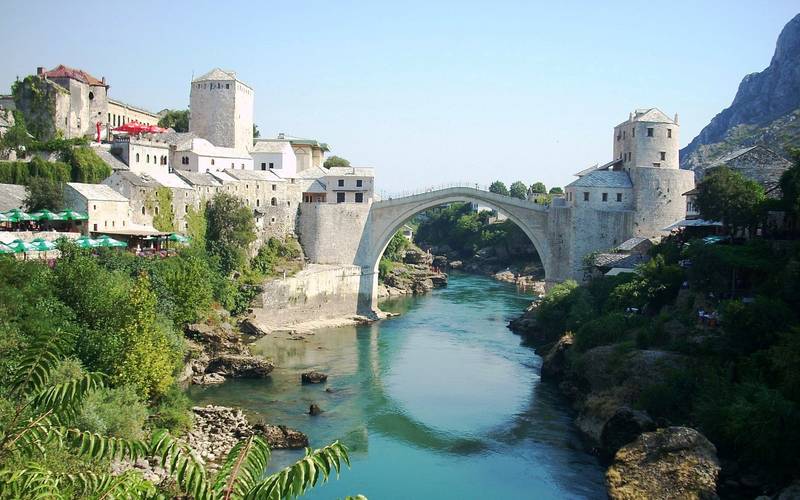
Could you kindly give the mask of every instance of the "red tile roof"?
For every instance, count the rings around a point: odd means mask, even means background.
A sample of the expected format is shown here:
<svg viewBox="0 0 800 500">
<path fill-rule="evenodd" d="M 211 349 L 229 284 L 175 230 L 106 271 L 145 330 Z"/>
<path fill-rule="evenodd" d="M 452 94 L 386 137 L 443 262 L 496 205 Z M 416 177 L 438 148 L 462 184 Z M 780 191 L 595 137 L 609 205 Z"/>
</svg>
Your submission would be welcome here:
<svg viewBox="0 0 800 500">
<path fill-rule="evenodd" d="M 70 78 L 92 85 L 101 85 L 106 86 L 106 84 L 102 81 L 82 70 L 68 67 L 63 65 L 60 65 L 55 68 L 43 74 L 48 78 Z"/>
</svg>

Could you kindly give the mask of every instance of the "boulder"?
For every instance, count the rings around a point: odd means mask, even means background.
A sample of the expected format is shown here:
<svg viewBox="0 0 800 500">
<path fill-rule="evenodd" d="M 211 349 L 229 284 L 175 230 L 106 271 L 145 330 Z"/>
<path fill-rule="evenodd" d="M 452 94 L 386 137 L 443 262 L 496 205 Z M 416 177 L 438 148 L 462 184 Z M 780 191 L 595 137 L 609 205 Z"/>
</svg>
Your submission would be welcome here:
<svg viewBox="0 0 800 500">
<path fill-rule="evenodd" d="M 786 488 L 784 489 L 777 495 L 776 500 L 793 500 L 800 499 L 800 480 L 794 482 Z"/>
<path fill-rule="evenodd" d="M 308 437 L 304 434 L 296 430 L 287 427 L 283 425 L 273 425 L 260 422 L 252 426 L 254 433 L 263 437 L 267 442 L 271 449 L 301 449 L 307 447 L 309 443 Z"/>
<path fill-rule="evenodd" d="M 309 408 L 309 415 L 316 416 L 322 413 L 321 409 L 316 403 L 312 403 Z"/>
<path fill-rule="evenodd" d="M 441 269 L 445 269 L 446 268 L 448 264 L 448 258 L 442 255 L 437 255 L 433 257 L 433 259 L 432 263 L 434 267 Z"/>
<path fill-rule="evenodd" d="M 464 264 L 461 260 L 456 260 L 449 262 L 449 267 L 452 269 L 459 269 L 463 268 Z"/>
<path fill-rule="evenodd" d="M 500 281 L 512 283 L 516 283 L 516 275 L 512 271 L 508 270 L 504 270 L 497 273 L 493 275 L 493 278 Z"/>
<path fill-rule="evenodd" d="M 262 378 L 267 376 L 274 368 L 273 362 L 257 356 L 245 355 L 225 354 L 214 358 L 210 362 L 206 370 L 207 374 L 217 372 L 229 377 L 242 378 Z"/>
<path fill-rule="evenodd" d="M 195 376 L 191 379 L 193 384 L 198 385 L 213 385 L 222 383 L 226 380 L 223 374 L 219 373 L 209 373 Z"/>
<path fill-rule="evenodd" d="M 187 337 L 198 342 L 204 347 L 205 351 L 212 354 L 223 353 L 232 353 L 243 354 L 247 352 L 247 348 L 242 341 L 240 335 L 234 331 L 231 325 L 225 321 L 217 325 L 213 326 L 202 323 L 197 323 L 186 325 L 185 329 L 185 333 Z"/>
<path fill-rule="evenodd" d="M 316 384 L 321 383 L 326 381 L 328 377 L 326 374 L 316 371 L 309 371 L 301 374 L 301 379 L 302 383 L 307 384 Z"/>
<path fill-rule="evenodd" d="M 241 322 L 239 326 L 241 331 L 246 334 L 250 335 L 254 337 L 260 338 L 268 334 L 268 331 L 262 328 L 251 318 L 248 318 Z"/>
<path fill-rule="evenodd" d="M 543 358 L 541 370 L 541 378 L 544 380 L 560 378 L 564 376 L 568 365 L 567 354 L 574 342 L 573 334 L 567 333 L 552 346 Z"/>
<path fill-rule="evenodd" d="M 716 484 L 720 468 L 714 445 L 696 430 L 685 427 L 670 427 L 642 434 L 633 442 L 621 448 L 616 454 L 613 463 L 606 472 L 606 482 L 609 496 L 612 500 L 653 499 L 707 499 L 716 498 Z"/>
<path fill-rule="evenodd" d="M 642 411 L 634 410 L 628 407 L 620 407 L 606 422 L 602 429 L 600 439 L 600 451 L 603 456 L 610 458 L 623 446 L 633 441 L 640 435 L 645 432 L 655 431 L 656 427 L 655 423 L 646 412 Z"/>
<path fill-rule="evenodd" d="M 411 248 L 406 251 L 404 258 L 404 262 L 408 264 L 414 264 L 431 265 L 433 261 L 433 256 L 429 253 L 428 253 L 416 248 Z"/>
</svg>

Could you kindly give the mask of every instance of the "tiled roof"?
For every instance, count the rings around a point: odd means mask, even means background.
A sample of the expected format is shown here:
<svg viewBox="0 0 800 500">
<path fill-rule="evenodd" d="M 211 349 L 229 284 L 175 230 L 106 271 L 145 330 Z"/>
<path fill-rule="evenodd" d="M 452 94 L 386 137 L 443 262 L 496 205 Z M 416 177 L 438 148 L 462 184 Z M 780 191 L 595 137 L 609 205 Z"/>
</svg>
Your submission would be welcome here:
<svg viewBox="0 0 800 500">
<path fill-rule="evenodd" d="M 176 170 L 175 173 L 190 185 L 199 186 L 207 186 L 218 187 L 222 185 L 221 182 L 214 177 L 207 173 L 200 173 L 180 170 Z"/>
<path fill-rule="evenodd" d="M 633 121 L 651 122 L 660 123 L 674 123 L 674 120 L 668 117 L 667 115 L 657 108 L 642 108 L 640 109 L 636 109 L 633 114 Z"/>
<path fill-rule="evenodd" d="M 260 170 L 248 170 L 224 169 L 223 171 L 231 177 L 240 180 L 271 181 L 269 182 L 286 182 L 286 181 L 273 172 L 268 170 L 264 171 Z"/>
<path fill-rule="evenodd" d="M 611 169 L 618 164 L 622 163 L 622 159 L 616 159 L 618 160 L 613 160 L 603 165 L 598 165 L 596 164 L 573 175 L 580 177 L 588 174 L 594 171 L 599 170 L 607 170 Z"/>
<path fill-rule="evenodd" d="M 638 265 L 648 261 L 650 259 L 646 255 L 636 254 L 610 253 L 601 253 L 596 255 L 595 254 L 594 264 L 596 267 L 607 268 L 624 268 L 633 269 Z"/>
<path fill-rule="evenodd" d="M 212 80 L 236 80 L 236 73 L 232 71 L 226 71 L 219 68 L 215 68 L 203 75 L 192 80 L 194 82 L 198 82 Z"/>
<path fill-rule="evenodd" d="M 287 147 L 290 147 L 290 142 L 287 140 L 257 140 L 254 145 L 252 152 L 263 153 L 280 153 L 284 151 Z"/>
<path fill-rule="evenodd" d="M 15 208 L 24 209 L 24 201 L 27 196 L 26 188 L 22 185 L 10 184 L 0 184 L 0 211 L 7 211 Z"/>
<path fill-rule="evenodd" d="M 233 148 L 215 146 L 207 140 L 197 137 L 193 137 L 190 142 L 185 142 L 176 147 L 177 152 L 188 151 L 203 156 L 211 156 L 224 158 L 245 159 L 251 159 L 250 155 L 245 151 L 240 151 Z"/>
<path fill-rule="evenodd" d="M 728 153 L 714 160 L 709 164 L 708 168 L 722 165 L 757 148 L 758 146 L 752 146 L 750 147 L 742 148 Z"/>
<path fill-rule="evenodd" d="M 652 246 L 647 244 L 644 242 L 648 242 L 652 243 L 648 238 L 640 237 L 634 237 L 627 240 L 616 247 L 616 251 L 617 250 L 624 252 L 629 252 L 639 246 L 643 244 L 647 246 Z"/>
<path fill-rule="evenodd" d="M 86 72 L 82 70 L 68 67 L 64 65 L 60 65 L 55 68 L 44 73 L 44 76 L 51 79 L 58 78 L 68 78 L 77 80 L 90 85 L 98 85 L 107 86 L 105 83 Z"/>
<path fill-rule="evenodd" d="M 191 148 L 190 142 L 199 136 L 192 132 L 176 132 L 171 129 L 169 131 L 158 134 L 146 134 L 143 136 L 150 140 L 164 142 L 170 145 L 174 145 L 178 150 Z"/>
<path fill-rule="evenodd" d="M 318 180 L 314 180 L 311 184 L 305 191 L 305 192 L 314 193 L 324 193 L 326 192 L 326 188 L 324 184 Z"/>
<path fill-rule="evenodd" d="M 129 166 L 115 156 L 109 151 L 103 148 L 93 148 L 96 154 L 115 171 L 120 170 L 129 170 Z"/>
<path fill-rule="evenodd" d="M 620 188 L 632 188 L 632 184 L 628 173 L 624 171 L 607 171 L 597 170 L 589 173 L 570 183 L 567 187 L 577 187 Z"/>
<path fill-rule="evenodd" d="M 73 188 L 82 196 L 88 200 L 106 201 L 127 202 L 128 199 L 107 185 L 101 184 L 73 183 L 67 183 L 67 185 Z"/>
<path fill-rule="evenodd" d="M 149 176 L 137 174 L 130 171 L 121 171 L 116 173 L 119 177 L 128 182 L 132 185 L 138 187 L 142 187 L 157 188 L 161 186 L 160 184 Z"/>
</svg>

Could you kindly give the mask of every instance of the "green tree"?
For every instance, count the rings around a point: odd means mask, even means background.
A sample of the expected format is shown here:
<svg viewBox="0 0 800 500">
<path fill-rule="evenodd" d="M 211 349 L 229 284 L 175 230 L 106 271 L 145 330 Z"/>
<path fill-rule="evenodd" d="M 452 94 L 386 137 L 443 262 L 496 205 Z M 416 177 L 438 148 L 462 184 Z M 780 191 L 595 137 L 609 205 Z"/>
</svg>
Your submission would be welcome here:
<svg viewBox="0 0 800 500">
<path fill-rule="evenodd" d="M 757 182 L 747 179 L 743 175 L 724 166 L 713 168 L 698 186 L 696 205 L 702 218 L 722 222 L 732 236 L 737 230 L 746 228 L 753 229 L 757 224 L 761 216 L 761 206 L 764 200 L 764 190 Z"/>
<path fill-rule="evenodd" d="M 24 201 L 25 206 L 28 211 L 36 211 L 42 209 L 48 209 L 54 211 L 58 211 L 64 208 L 63 190 L 63 186 L 60 182 L 43 177 L 35 177 L 30 179 L 26 188 L 26 197 Z"/>
<path fill-rule="evenodd" d="M 545 184 L 539 181 L 540 182 L 536 182 L 530 186 L 530 192 L 534 194 L 546 194 L 547 190 Z"/>
<path fill-rule="evenodd" d="M 189 132 L 189 124 L 190 110 L 167 110 L 165 114 L 160 119 L 157 126 L 164 128 L 171 128 L 178 132 Z"/>
<path fill-rule="evenodd" d="M 398 231 L 393 236 L 386 248 L 384 252 L 383 257 L 395 262 L 402 262 L 404 258 L 406 249 L 410 246 L 410 242 L 404 237 L 400 231 Z"/>
<path fill-rule="evenodd" d="M 256 240 L 255 222 L 252 210 L 246 206 L 242 200 L 226 193 L 219 193 L 211 200 L 206 213 L 207 224 L 206 241 L 208 252 L 219 259 L 222 274 L 227 276 L 233 271 L 242 269 L 246 263 L 246 248 Z"/>
<path fill-rule="evenodd" d="M 324 167 L 329 169 L 333 167 L 350 167 L 350 162 L 346 159 L 334 155 L 327 158 L 326 159 L 323 165 Z"/>
<path fill-rule="evenodd" d="M 527 198 L 527 191 L 528 191 L 526 186 L 523 182 L 519 181 L 514 181 L 516 182 L 512 183 L 509 189 L 509 195 L 514 198 L 523 199 L 523 200 Z"/>
<path fill-rule="evenodd" d="M 190 252 L 183 252 L 179 257 L 162 260 L 157 270 L 157 278 L 163 281 L 166 297 L 160 298 L 160 302 L 166 299 L 173 304 L 170 316 L 177 327 L 200 320 L 210 310 L 213 299 L 213 273 L 207 261 L 194 253 Z"/>
<path fill-rule="evenodd" d="M 565 193 L 561 187 L 553 187 L 549 190 L 549 194 L 554 195 L 552 194 L 562 195 Z"/>
<path fill-rule="evenodd" d="M 260 132 L 257 125 L 255 124 L 253 124 L 253 138 L 259 138 L 260 136 Z"/>
<path fill-rule="evenodd" d="M 793 155 L 795 159 L 793 165 L 781 175 L 780 182 L 780 186 L 782 194 L 782 205 L 787 214 L 794 222 L 793 226 L 797 228 L 797 222 L 800 217 L 800 150 L 796 150 Z"/>
<path fill-rule="evenodd" d="M 72 182 L 91 183 L 99 183 L 111 175 L 112 171 L 109 165 L 104 162 L 95 152 L 91 147 L 85 146 L 81 146 L 68 149 L 64 153 L 64 160 L 70 164 L 72 171 L 71 176 Z"/>
<path fill-rule="evenodd" d="M 496 180 L 489 187 L 489 191 L 493 193 L 500 194 L 505 196 L 509 196 L 509 192 L 506 186 L 502 181 Z"/>
<path fill-rule="evenodd" d="M 31 146 L 33 141 L 25 125 L 24 116 L 19 112 L 13 112 L 14 124 L 0 138 L 0 152 L 7 154 L 12 151 L 16 152 L 17 156 L 24 156 L 25 151 Z"/>
</svg>

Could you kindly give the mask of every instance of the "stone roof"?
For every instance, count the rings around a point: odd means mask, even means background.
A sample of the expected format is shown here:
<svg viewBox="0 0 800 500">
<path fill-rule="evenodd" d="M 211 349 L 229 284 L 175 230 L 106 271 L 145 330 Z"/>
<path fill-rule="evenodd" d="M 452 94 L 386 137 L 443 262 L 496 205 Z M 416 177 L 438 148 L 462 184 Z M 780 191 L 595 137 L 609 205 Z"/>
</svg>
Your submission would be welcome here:
<svg viewBox="0 0 800 500">
<path fill-rule="evenodd" d="M 22 185 L 10 184 L 0 184 L 0 211 L 7 211 L 15 208 L 24 209 L 24 201 L 27 196 L 26 188 Z"/>
<path fill-rule="evenodd" d="M 92 148 L 98 156 L 115 171 L 120 170 L 129 170 L 129 167 L 122 161 L 111 153 L 110 151 L 103 148 Z"/>
<path fill-rule="evenodd" d="M 114 99 L 109 98 L 108 100 L 109 104 L 113 104 L 122 107 L 142 113 L 151 115 L 154 117 L 159 117 L 159 114 L 145 109 L 137 106 L 131 105 L 121 101 Z"/>
<path fill-rule="evenodd" d="M 224 169 L 223 171 L 231 177 L 240 180 L 268 181 L 271 182 L 286 182 L 285 180 L 273 172 L 268 170 L 265 171 L 261 170 L 248 170 Z"/>
<path fill-rule="evenodd" d="M 67 183 L 67 185 L 71 187 L 87 200 L 105 201 L 126 202 L 129 200 L 128 199 L 107 185 L 101 184 L 75 183 Z"/>
<path fill-rule="evenodd" d="M 153 141 L 163 142 L 169 145 L 174 145 L 178 150 L 191 148 L 190 141 L 198 137 L 194 132 L 177 132 L 170 128 L 167 132 L 156 134 L 145 134 L 142 136 Z"/>
<path fill-rule="evenodd" d="M 257 140 L 253 147 L 252 152 L 265 153 L 279 153 L 284 152 L 285 148 L 290 147 L 290 142 L 287 140 Z"/>
<path fill-rule="evenodd" d="M 122 179 L 126 181 L 132 185 L 137 187 L 141 187 L 156 188 L 162 186 L 156 180 L 149 176 L 141 174 L 137 174 L 130 171 L 120 171 L 115 173 Z"/>
<path fill-rule="evenodd" d="M 673 124 L 676 122 L 667 116 L 667 115 L 657 108 L 642 108 L 634 110 L 631 121 L 649 122 L 660 123 L 668 123 Z"/>
<path fill-rule="evenodd" d="M 314 180 L 311 184 L 304 192 L 313 193 L 326 193 L 327 190 L 325 185 L 318 180 Z"/>
<path fill-rule="evenodd" d="M 213 176 L 223 184 L 228 183 L 233 183 L 240 182 L 235 178 L 222 171 L 215 170 L 208 173 Z"/>
<path fill-rule="evenodd" d="M 219 187 L 222 185 L 220 181 L 213 176 L 207 173 L 201 173 L 179 170 L 174 171 L 178 176 L 189 184 L 195 186 L 206 186 Z"/>
<path fill-rule="evenodd" d="M 215 146 L 205 139 L 195 137 L 189 142 L 185 142 L 176 148 L 177 152 L 188 151 L 203 156 L 211 156 L 224 158 L 251 159 L 250 155 L 245 151 L 240 151 L 233 148 L 221 147 Z"/>
<path fill-rule="evenodd" d="M 68 67 L 64 65 L 58 65 L 57 67 L 49 71 L 44 72 L 44 76 L 50 79 L 59 78 L 67 78 L 77 80 L 90 85 L 108 86 L 103 81 L 98 79 L 86 72 L 82 70 Z"/>
<path fill-rule="evenodd" d="M 634 250 L 645 250 L 653 245 L 650 239 L 642 237 L 634 237 L 627 240 L 616 247 L 616 250 L 623 252 L 630 252 Z"/>
<path fill-rule="evenodd" d="M 638 265 L 648 261 L 650 257 L 640 254 L 607 253 L 606 253 L 595 254 L 594 262 L 594 266 L 602 268 L 622 268 L 633 269 Z"/>
<path fill-rule="evenodd" d="M 213 80 L 236 80 L 236 73 L 233 71 L 229 71 L 223 70 L 219 68 L 215 68 L 203 75 L 192 80 L 192 82 L 199 82 Z"/>
<path fill-rule="evenodd" d="M 627 172 L 623 171 L 611 171 L 595 170 L 570 183 L 567 187 L 619 188 L 621 189 L 628 188 L 632 188 L 632 183 Z"/>
<path fill-rule="evenodd" d="M 162 171 L 154 171 L 147 174 L 140 174 L 156 182 L 165 187 L 183 189 L 191 189 L 193 188 L 176 174 Z"/>
<path fill-rule="evenodd" d="M 607 170 L 611 169 L 615 166 L 622 163 L 622 159 L 616 159 L 618 160 L 613 160 L 605 164 L 601 165 L 596 164 L 573 175 L 580 177 L 588 174 L 594 171 L 599 170 Z"/>
<path fill-rule="evenodd" d="M 371 167 L 354 167 L 334 167 L 327 169 L 327 175 L 332 176 L 355 176 L 374 177 L 374 169 Z"/>
</svg>

